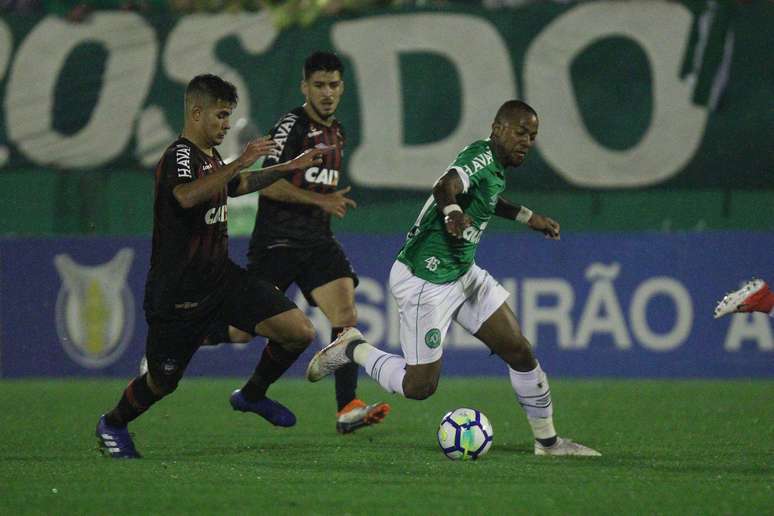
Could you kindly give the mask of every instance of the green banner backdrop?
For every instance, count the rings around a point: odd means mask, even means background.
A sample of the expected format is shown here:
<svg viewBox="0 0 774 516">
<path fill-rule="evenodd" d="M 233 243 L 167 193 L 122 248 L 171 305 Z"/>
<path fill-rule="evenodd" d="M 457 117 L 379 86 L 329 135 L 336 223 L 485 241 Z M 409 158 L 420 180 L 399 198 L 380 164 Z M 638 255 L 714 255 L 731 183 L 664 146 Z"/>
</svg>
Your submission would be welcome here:
<svg viewBox="0 0 774 516">
<path fill-rule="evenodd" d="M 323 18 L 311 28 L 277 32 L 267 14 L 205 14 L 180 17 L 144 17 L 132 12 L 100 11 L 81 24 L 57 18 L 0 18 L 0 180 L 11 202 L 30 191 L 53 206 L 52 213 L 88 212 L 136 197 L 116 190 L 146 189 L 148 171 L 181 128 L 183 88 L 193 75 L 204 72 L 218 73 L 239 86 L 240 100 L 234 119 L 265 132 L 281 113 L 303 102 L 299 88 L 303 59 L 315 49 L 333 49 L 344 58 L 346 91 L 339 115 L 349 135 L 344 174 L 362 198 L 377 204 L 394 200 L 394 190 L 425 192 L 463 145 L 487 135 L 493 114 L 504 99 L 522 97 L 535 107 L 542 121 L 537 147 L 525 166 L 509 179 L 509 191 L 565 193 L 581 204 L 599 202 L 600 192 L 657 191 L 709 189 L 721 205 L 730 201 L 717 191 L 752 188 L 767 195 L 774 187 L 771 129 L 774 76 L 769 49 L 774 7 L 769 1 L 735 8 L 726 3 L 653 1 L 601 1 L 570 5 L 541 3 L 515 9 L 490 10 L 454 7 L 437 10 L 380 11 L 346 18 Z M 41 232 L 84 232 L 90 227 L 60 219 Z M 238 129 L 222 145 L 223 155 L 233 155 L 239 148 Z M 5 232 L 26 232 L 5 222 Z M 130 222 L 117 232 L 133 232 Z"/>
</svg>

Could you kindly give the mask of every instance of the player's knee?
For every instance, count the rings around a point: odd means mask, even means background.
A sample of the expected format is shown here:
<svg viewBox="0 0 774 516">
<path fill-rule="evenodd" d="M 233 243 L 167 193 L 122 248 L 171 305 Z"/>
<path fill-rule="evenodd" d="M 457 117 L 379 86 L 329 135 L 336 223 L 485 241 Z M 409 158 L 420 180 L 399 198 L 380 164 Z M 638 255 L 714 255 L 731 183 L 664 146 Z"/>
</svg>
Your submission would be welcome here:
<svg viewBox="0 0 774 516">
<path fill-rule="evenodd" d="M 175 391 L 181 378 L 181 375 L 174 375 L 154 374 L 149 371 L 147 378 L 147 382 L 150 389 L 155 395 L 161 398 L 166 396 Z"/>
<path fill-rule="evenodd" d="M 437 382 L 431 381 L 424 380 L 420 381 L 404 382 L 403 388 L 405 397 L 410 399 L 419 400 L 423 400 L 429 398 L 437 389 Z"/>
<path fill-rule="evenodd" d="M 283 339 L 283 343 L 288 350 L 291 351 L 302 352 L 312 343 L 315 337 L 315 330 L 309 319 L 305 317 L 300 319 L 288 329 L 287 337 Z"/>
<path fill-rule="evenodd" d="M 305 349 L 314 341 L 316 333 L 314 328 L 310 321 L 307 320 L 299 332 L 298 344 Z"/>
<path fill-rule="evenodd" d="M 530 343 L 523 335 L 519 335 L 514 338 L 513 343 L 509 346 L 508 359 L 509 366 L 510 365 L 518 370 L 531 370 L 535 364 L 535 360 Z"/>
</svg>

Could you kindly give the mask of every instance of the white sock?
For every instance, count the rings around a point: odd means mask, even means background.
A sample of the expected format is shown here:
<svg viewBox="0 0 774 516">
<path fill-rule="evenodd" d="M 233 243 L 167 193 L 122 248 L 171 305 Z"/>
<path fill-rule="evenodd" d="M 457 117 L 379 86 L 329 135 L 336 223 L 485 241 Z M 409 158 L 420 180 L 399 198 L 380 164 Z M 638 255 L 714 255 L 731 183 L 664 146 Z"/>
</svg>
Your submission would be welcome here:
<svg viewBox="0 0 774 516">
<path fill-rule="evenodd" d="M 526 414 L 534 435 L 535 439 L 548 439 L 556 436 L 552 417 L 553 413 L 553 407 L 550 392 L 550 387 L 546 376 L 538 363 L 536 368 L 527 372 L 520 372 L 509 368 L 509 373 L 512 386 L 519 402 Z"/>
<path fill-rule="evenodd" d="M 356 363 L 361 366 L 365 368 L 368 358 L 372 351 L 379 351 L 378 349 L 366 342 L 362 342 L 356 346 L 353 351 L 353 358 Z"/>
<path fill-rule="evenodd" d="M 535 418 L 527 417 L 528 421 L 532 430 L 535 439 L 550 439 L 557 436 L 552 417 L 544 418 Z"/>
<path fill-rule="evenodd" d="M 405 376 L 405 369 L 406 363 L 404 358 L 400 356 L 384 352 L 374 347 L 367 343 L 363 343 L 356 346 L 353 351 L 353 355 L 354 361 L 363 367 L 366 373 L 381 385 L 387 391 L 393 393 L 397 393 L 404 397 L 402 383 Z"/>
</svg>

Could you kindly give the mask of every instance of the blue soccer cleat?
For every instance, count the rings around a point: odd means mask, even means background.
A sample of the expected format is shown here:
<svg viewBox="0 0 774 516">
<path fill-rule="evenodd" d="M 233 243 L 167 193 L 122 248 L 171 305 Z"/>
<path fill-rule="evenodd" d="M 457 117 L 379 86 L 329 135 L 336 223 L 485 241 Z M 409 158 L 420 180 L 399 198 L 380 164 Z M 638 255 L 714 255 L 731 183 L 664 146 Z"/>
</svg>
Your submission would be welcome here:
<svg viewBox="0 0 774 516">
<path fill-rule="evenodd" d="M 261 416 L 275 426 L 286 427 L 293 427 L 296 423 L 296 417 L 290 410 L 278 402 L 267 398 L 254 402 L 246 400 L 240 390 L 236 389 L 230 397 L 230 403 L 234 410 L 245 412 L 252 412 Z"/>
<path fill-rule="evenodd" d="M 127 428 L 109 426 L 105 420 L 105 414 L 99 418 L 95 433 L 97 438 L 100 451 L 106 456 L 119 459 L 131 459 L 142 458 L 136 449 L 131 436 Z"/>
</svg>

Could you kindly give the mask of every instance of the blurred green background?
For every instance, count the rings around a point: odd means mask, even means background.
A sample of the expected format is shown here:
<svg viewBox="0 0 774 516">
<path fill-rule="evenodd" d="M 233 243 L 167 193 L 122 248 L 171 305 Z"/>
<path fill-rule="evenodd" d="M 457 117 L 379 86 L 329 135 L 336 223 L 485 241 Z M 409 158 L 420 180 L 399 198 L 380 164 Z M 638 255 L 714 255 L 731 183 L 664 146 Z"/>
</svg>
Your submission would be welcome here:
<svg viewBox="0 0 774 516">
<path fill-rule="evenodd" d="M 4 14 L 0 21 L 0 34 L 8 44 L 0 57 L 4 75 L 0 77 L 0 234 L 8 236 L 47 235 L 147 235 L 152 229 L 153 165 L 181 128 L 181 98 L 188 78 L 207 70 L 237 81 L 242 99 L 224 155 L 252 135 L 266 132 L 281 114 L 303 102 L 298 89 L 303 58 L 316 49 L 335 49 L 344 59 L 346 92 L 338 114 L 348 133 L 342 186 L 351 185 L 360 209 L 334 224 L 339 231 L 393 233 L 408 230 L 436 178 L 455 155 L 438 145 L 463 133 L 472 139 L 488 136 L 488 123 L 502 99 L 499 92 L 523 98 L 537 107 L 542 123 L 537 145 L 525 165 L 509 176 L 508 197 L 558 219 L 566 231 L 696 231 L 718 229 L 774 229 L 774 148 L 772 138 L 774 75 L 767 43 L 774 20 L 772 2 L 570 2 L 456 3 L 340 10 L 329 16 L 323 10 L 309 24 L 279 24 L 277 11 L 267 10 L 189 15 L 161 11 L 155 3 L 143 12 L 87 10 L 81 21 L 59 16 Z M 611 160 L 598 159 L 601 182 L 574 180 L 566 156 L 578 155 L 579 170 L 589 145 Z M 255 197 L 230 205 L 230 234 L 248 234 L 255 214 Z M 458 34 L 439 34 L 456 23 L 472 30 L 465 43 L 474 59 L 453 50 Z M 627 152 L 635 156 L 638 144 L 652 149 L 630 169 L 612 163 Z M 658 178 L 627 185 L 626 174 L 644 174 L 651 169 Z M 421 153 L 426 160 L 383 159 L 405 151 Z M 523 229 L 500 220 L 489 227 L 503 232 Z M 383 38 L 393 24 L 405 31 L 405 37 Z M 198 27 L 210 27 L 206 37 L 192 38 Z M 551 95 L 551 88 L 569 92 L 567 99 Z M 499 53 L 475 45 L 501 45 Z M 354 46 L 357 34 L 372 35 Z M 670 155 L 684 151 L 682 162 Z M 589 143 L 578 146 L 578 133 Z M 662 133 L 661 144 L 650 141 Z"/>
</svg>

